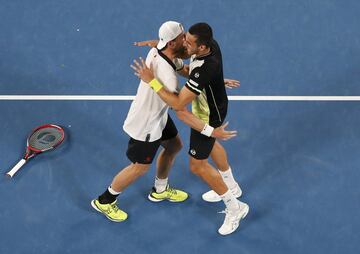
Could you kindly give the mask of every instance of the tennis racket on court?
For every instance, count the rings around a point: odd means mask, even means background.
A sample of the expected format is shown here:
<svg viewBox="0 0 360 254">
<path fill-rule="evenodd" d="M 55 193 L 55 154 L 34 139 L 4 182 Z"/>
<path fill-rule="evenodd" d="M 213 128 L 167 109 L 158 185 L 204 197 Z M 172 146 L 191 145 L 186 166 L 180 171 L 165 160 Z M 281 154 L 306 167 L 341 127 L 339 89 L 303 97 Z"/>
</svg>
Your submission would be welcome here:
<svg viewBox="0 0 360 254">
<path fill-rule="evenodd" d="M 27 139 L 27 144 L 26 151 L 24 156 L 10 171 L 5 174 L 12 178 L 17 171 L 30 159 L 43 152 L 52 150 L 63 142 L 65 135 L 64 130 L 59 126 L 52 124 L 48 124 L 37 127 L 33 130 L 30 134 Z"/>
</svg>

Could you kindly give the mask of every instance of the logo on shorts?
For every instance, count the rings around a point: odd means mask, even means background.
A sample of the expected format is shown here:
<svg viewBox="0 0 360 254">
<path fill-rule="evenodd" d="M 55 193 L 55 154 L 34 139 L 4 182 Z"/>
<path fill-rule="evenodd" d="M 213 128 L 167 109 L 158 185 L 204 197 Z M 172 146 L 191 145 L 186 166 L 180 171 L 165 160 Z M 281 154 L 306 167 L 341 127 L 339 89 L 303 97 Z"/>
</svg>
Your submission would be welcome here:
<svg viewBox="0 0 360 254">
<path fill-rule="evenodd" d="M 149 162 L 153 159 L 149 156 L 148 156 L 145 158 L 145 162 Z"/>
<path fill-rule="evenodd" d="M 192 155 L 196 155 L 196 151 L 193 149 L 191 149 L 190 152 Z"/>
<path fill-rule="evenodd" d="M 198 72 L 194 74 L 195 78 L 199 78 L 199 76 L 200 76 Z"/>
</svg>

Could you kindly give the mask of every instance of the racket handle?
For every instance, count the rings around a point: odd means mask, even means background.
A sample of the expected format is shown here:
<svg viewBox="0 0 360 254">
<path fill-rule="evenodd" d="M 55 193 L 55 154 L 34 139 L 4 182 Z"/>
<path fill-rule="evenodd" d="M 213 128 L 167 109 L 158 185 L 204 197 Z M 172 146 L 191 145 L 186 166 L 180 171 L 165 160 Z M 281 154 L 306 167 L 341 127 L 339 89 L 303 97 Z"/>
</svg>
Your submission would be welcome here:
<svg viewBox="0 0 360 254">
<path fill-rule="evenodd" d="M 10 171 L 5 174 L 12 178 L 15 173 L 26 163 L 26 160 L 25 159 L 21 159 Z"/>
</svg>

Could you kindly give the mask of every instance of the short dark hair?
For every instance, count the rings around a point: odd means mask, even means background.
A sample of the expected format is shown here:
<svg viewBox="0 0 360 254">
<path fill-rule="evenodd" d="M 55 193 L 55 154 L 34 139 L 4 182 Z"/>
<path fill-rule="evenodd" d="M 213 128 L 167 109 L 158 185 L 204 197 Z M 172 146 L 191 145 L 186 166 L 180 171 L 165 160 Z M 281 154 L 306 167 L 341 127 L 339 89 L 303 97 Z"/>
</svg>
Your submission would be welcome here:
<svg viewBox="0 0 360 254">
<path fill-rule="evenodd" d="M 213 38 L 212 28 L 206 23 L 196 23 L 189 28 L 188 32 L 192 35 L 196 36 L 197 39 L 196 42 L 198 46 L 203 45 L 204 45 L 207 47 L 209 47 Z"/>
</svg>

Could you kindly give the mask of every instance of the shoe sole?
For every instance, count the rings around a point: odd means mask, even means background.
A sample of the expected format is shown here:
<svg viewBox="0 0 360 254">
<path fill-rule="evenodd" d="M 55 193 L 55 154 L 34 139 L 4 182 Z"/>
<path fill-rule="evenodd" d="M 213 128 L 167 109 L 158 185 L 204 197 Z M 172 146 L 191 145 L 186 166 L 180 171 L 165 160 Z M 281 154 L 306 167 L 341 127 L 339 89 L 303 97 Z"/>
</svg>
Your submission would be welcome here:
<svg viewBox="0 0 360 254">
<path fill-rule="evenodd" d="M 187 200 L 188 197 L 185 199 L 181 201 L 172 200 L 168 199 L 157 199 L 153 197 L 149 194 L 148 197 L 149 200 L 156 203 L 167 200 L 167 201 L 175 203 L 181 202 L 185 202 L 183 201 Z"/>
<path fill-rule="evenodd" d="M 249 205 L 248 205 L 244 203 L 245 207 L 246 208 L 242 208 L 246 210 L 245 211 L 242 216 L 240 220 L 239 221 L 238 226 L 232 231 L 226 234 L 222 234 L 218 231 L 219 234 L 223 236 L 229 235 L 230 234 L 236 231 L 240 225 L 240 221 L 246 217 L 249 211 Z"/>
<path fill-rule="evenodd" d="M 96 200 L 92 200 L 91 202 L 91 206 L 97 211 L 102 214 L 108 219 L 114 222 L 121 222 L 125 220 L 127 219 L 121 220 L 115 220 L 109 217 L 105 214 L 96 206 L 95 201 Z"/>
<path fill-rule="evenodd" d="M 220 202 L 222 199 L 220 197 L 217 199 L 208 200 L 206 199 L 202 196 L 202 199 L 207 202 L 213 203 Z M 234 197 L 239 198 L 243 195 L 242 194 L 241 192 L 240 195 L 237 195 Z"/>
</svg>

